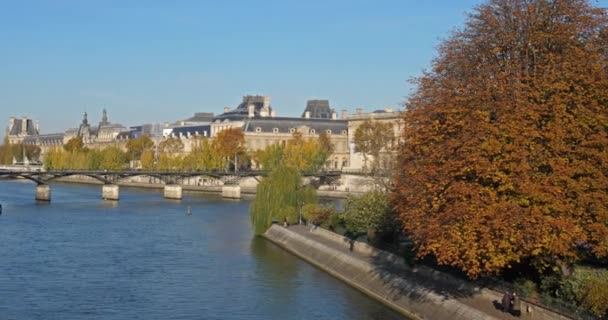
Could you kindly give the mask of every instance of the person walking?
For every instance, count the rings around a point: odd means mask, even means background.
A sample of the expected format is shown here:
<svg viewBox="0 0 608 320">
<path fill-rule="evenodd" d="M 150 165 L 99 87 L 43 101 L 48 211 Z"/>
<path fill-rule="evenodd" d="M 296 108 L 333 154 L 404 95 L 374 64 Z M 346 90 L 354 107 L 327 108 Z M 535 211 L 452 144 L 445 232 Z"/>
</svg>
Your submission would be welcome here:
<svg viewBox="0 0 608 320">
<path fill-rule="evenodd" d="M 509 291 L 506 291 L 503 296 L 502 299 L 502 311 L 504 312 L 508 312 L 510 311 L 511 303 L 511 296 Z"/>
<path fill-rule="evenodd" d="M 517 316 L 518 318 L 521 314 L 521 302 L 519 296 L 514 292 L 512 293 L 511 304 L 511 308 L 513 315 Z"/>
</svg>

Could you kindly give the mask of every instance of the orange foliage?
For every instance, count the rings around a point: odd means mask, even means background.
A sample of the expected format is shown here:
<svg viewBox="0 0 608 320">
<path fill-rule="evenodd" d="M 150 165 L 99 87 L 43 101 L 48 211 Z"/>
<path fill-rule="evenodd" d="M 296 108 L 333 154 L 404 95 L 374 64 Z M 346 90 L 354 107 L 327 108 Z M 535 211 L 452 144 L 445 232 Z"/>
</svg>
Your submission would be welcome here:
<svg viewBox="0 0 608 320">
<path fill-rule="evenodd" d="M 606 14 L 582 0 L 561 1 L 531 0 L 492 0 L 477 8 L 469 17 L 464 29 L 455 33 L 441 45 L 432 70 L 417 80 L 418 90 L 411 96 L 405 116 L 405 127 L 393 200 L 404 221 L 404 227 L 418 247 L 420 256 L 434 255 L 440 263 L 459 267 L 472 277 L 498 272 L 524 259 L 530 259 L 539 269 L 572 263 L 578 259 L 580 246 L 587 246 L 598 258 L 608 254 L 608 35 Z"/>
</svg>

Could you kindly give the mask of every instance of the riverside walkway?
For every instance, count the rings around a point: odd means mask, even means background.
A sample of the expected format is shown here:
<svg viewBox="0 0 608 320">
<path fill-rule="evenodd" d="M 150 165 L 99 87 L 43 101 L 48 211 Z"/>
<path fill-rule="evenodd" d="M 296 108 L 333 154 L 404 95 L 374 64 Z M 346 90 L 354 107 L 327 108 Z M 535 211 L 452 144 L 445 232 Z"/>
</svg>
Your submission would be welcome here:
<svg viewBox="0 0 608 320">
<path fill-rule="evenodd" d="M 541 320 L 558 319 L 571 319 L 538 306 L 522 301 L 522 315 L 517 317 L 498 309 L 502 293 L 492 290 L 478 287 L 465 281 L 426 267 L 409 267 L 400 257 L 371 247 L 364 243 L 354 242 L 339 235 L 320 228 L 313 229 L 309 226 L 295 225 L 288 228 L 276 225 L 271 230 L 288 232 L 276 237 L 267 232 L 266 237 L 272 241 L 339 278 L 397 309 L 403 309 L 410 317 L 422 319 L 496 319 L 504 320 L 517 319 L 537 319 Z M 289 240 L 289 233 L 298 234 Z M 323 251 L 324 255 L 313 251 Z M 529 305 L 531 312 L 526 312 Z M 308 242 L 304 246 L 301 242 Z"/>
</svg>

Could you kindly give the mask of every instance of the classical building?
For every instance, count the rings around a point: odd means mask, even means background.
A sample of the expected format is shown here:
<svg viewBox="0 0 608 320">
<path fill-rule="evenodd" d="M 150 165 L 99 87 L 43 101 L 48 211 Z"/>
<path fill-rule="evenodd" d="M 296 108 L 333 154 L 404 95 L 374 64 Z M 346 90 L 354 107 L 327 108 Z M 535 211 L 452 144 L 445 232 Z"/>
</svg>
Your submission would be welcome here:
<svg viewBox="0 0 608 320">
<path fill-rule="evenodd" d="M 130 131 L 129 129 L 120 124 L 114 124 L 108 121 L 107 113 L 104 108 L 102 115 L 102 119 L 96 127 L 89 124 L 86 111 L 84 114 L 82 122 L 78 128 L 68 129 L 64 135 L 64 143 L 67 143 L 71 139 L 75 137 L 81 137 L 85 145 L 110 143 L 115 141 L 119 134 Z"/>
<path fill-rule="evenodd" d="M 63 144 L 63 134 L 47 134 L 43 135 L 39 134 L 39 128 L 38 121 L 35 121 L 26 117 L 19 119 L 12 117 L 9 120 L 9 125 L 6 132 L 6 136 L 10 144 L 17 144 L 21 143 L 31 145 L 38 145 L 41 149 L 40 159 L 42 159 L 47 151 L 52 147 Z"/>
<path fill-rule="evenodd" d="M 378 121 L 392 124 L 396 142 L 400 139 L 401 132 L 403 128 L 402 113 L 399 111 L 395 111 L 390 107 L 368 113 L 364 113 L 362 109 L 356 109 L 356 113 L 347 116 L 348 120 L 348 134 L 349 156 L 349 164 L 348 169 L 353 170 L 361 170 L 368 167 L 362 154 L 356 151 L 354 136 L 357 129 L 362 123 L 368 120 L 371 121 Z M 383 150 L 380 154 L 380 158 L 379 168 L 390 168 L 395 157 L 396 150 L 391 151 Z"/>
<path fill-rule="evenodd" d="M 220 131 L 232 128 L 240 128 L 244 132 L 247 149 L 251 151 L 259 150 L 276 143 L 284 144 L 292 137 L 294 132 L 300 132 L 305 138 L 318 139 L 320 132 L 326 132 L 334 146 L 335 150 L 328 160 L 327 168 L 338 169 L 349 166 L 348 131 L 346 120 L 337 119 L 335 111 L 330 110 L 328 100 L 312 100 L 308 102 L 302 117 L 277 117 L 276 112 L 270 104 L 270 98 L 266 96 L 244 96 L 242 102 L 234 109 L 225 108 L 223 113 L 213 118 L 211 125 L 211 137 L 214 138 Z"/>
<path fill-rule="evenodd" d="M 38 123 L 31 119 L 24 117 L 20 119 L 13 117 L 9 118 L 9 125 L 6 131 L 6 136 L 10 144 L 17 144 L 22 143 L 25 138 L 38 135 L 39 132 Z"/>
</svg>

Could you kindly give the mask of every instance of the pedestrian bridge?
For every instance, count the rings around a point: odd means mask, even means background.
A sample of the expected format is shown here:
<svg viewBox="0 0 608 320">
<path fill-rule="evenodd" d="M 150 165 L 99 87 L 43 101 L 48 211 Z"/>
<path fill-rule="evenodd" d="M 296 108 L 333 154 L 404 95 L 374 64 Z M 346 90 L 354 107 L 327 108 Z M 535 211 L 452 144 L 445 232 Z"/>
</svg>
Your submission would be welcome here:
<svg viewBox="0 0 608 320">
<path fill-rule="evenodd" d="M 182 199 L 182 181 L 194 177 L 217 181 L 222 187 L 222 196 L 229 198 L 241 198 L 240 183 L 246 179 L 252 178 L 259 181 L 268 175 L 267 171 L 254 170 L 233 172 L 217 171 L 160 171 L 126 170 L 115 171 L 107 170 L 54 170 L 46 171 L 41 169 L 31 170 L 0 170 L 0 179 L 26 179 L 36 183 L 36 201 L 51 201 L 51 188 L 49 184 L 58 179 L 73 176 L 86 176 L 99 181 L 102 185 L 102 198 L 108 200 L 119 200 L 119 182 L 135 177 L 148 177 L 156 179 L 164 184 L 164 197 L 171 199 Z M 341 171 L 320 171 L 318 172 L 301 172 L 304 177 L 318 178 L 320 184 L 331 184 L 339 179 L 342 173 Z"/>
</svg>

